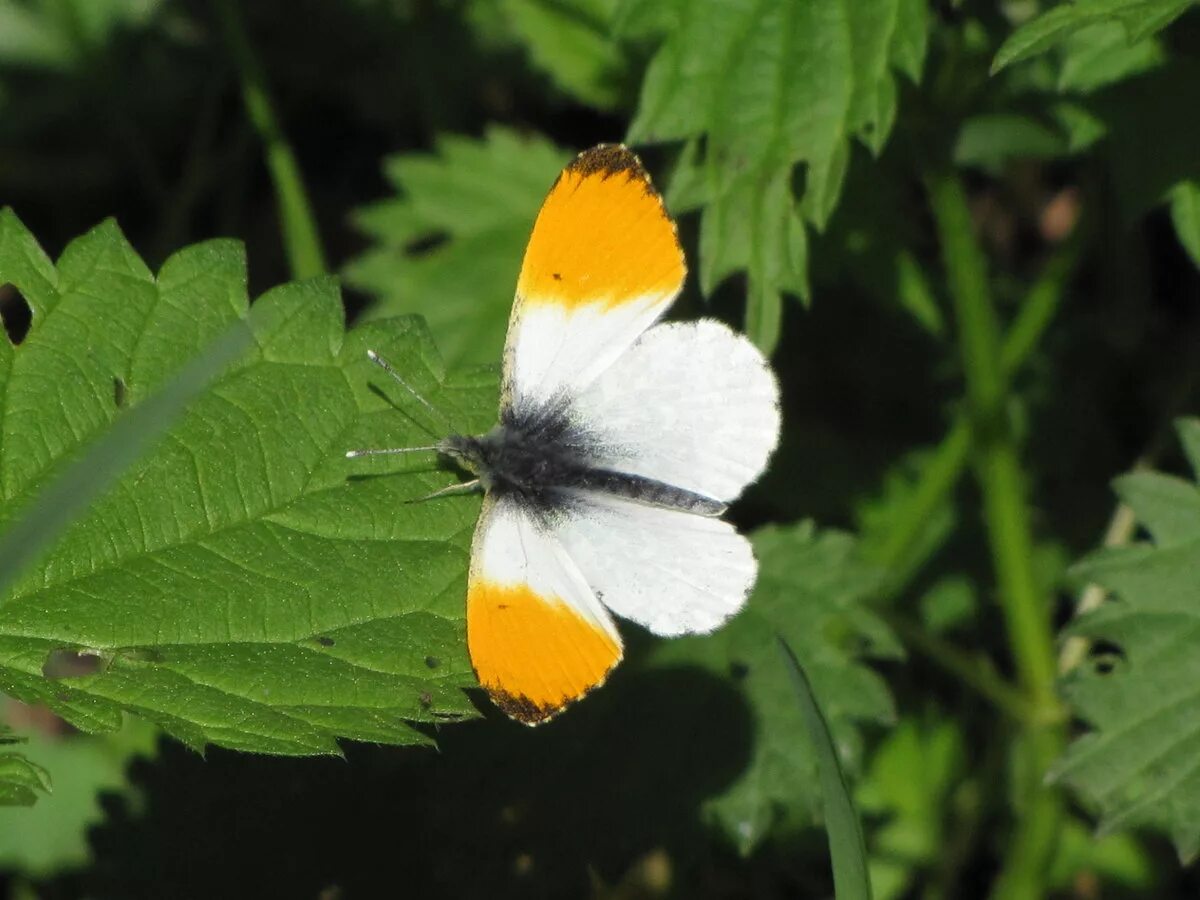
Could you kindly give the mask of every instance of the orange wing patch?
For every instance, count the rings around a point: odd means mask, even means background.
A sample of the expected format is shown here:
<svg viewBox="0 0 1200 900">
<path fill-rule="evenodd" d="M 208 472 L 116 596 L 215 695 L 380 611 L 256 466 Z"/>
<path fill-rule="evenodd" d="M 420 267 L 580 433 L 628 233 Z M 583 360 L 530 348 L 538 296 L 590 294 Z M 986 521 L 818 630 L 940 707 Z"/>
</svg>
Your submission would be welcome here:
<svg viewBox="0 0 1200 900">
<path fill-rule="evenodd" d="M 673 297 L 681 288 L 686 272 L 683 255 L 674 226 L 639 159 L 621 145 L 601 145 L 580 154 L 559 176 L 540 210 L 525 255 L 517 286 L 518 302 L 561 304 L 570 307 L 598 302 L 610 307 L 645 296 Z"/>
<path fill-rule="evenodd" d="M 477 676 L 495 704 L 510 716 L 528 725 L 544 722 L 600 684 L 622 656 L 621 646 L 608 634 L 599 629 L 564 604 L 538 595 L 526 585 L 504 586 L 482 581 L 471 584 L 468 592 L 467 623 L 469 654 Z"/>
</svg>

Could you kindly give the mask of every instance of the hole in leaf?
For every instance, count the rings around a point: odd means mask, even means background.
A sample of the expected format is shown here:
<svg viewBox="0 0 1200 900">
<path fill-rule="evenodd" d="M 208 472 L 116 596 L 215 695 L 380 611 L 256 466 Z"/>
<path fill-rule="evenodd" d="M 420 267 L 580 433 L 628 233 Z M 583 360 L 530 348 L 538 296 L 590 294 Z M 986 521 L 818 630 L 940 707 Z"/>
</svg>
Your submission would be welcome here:
<svg viewBox="0 0 1200 900">
<path fill-rule="evenodd" d="M 437 657 L 431 656 L 426 656 L 424 661 L 426 666 L 431 669 L 435 669 L 440 665 L 440 661 Z"/>
<path fill-rule="evenodd" d="M 72 648 L 61 648 L 50 651 L 43 662 L 42 671 L 43 676 L 49 679 L 57 679 L 98 674 L 109 661 L 106 656 L 97 651 L 83 650 Z"/>
<path fill-rule="evenodd" d="M 13 284 L 2 284 L 0 288 L 0 318 L 10 341 L 15 346 L 21 344 L 27 334 L 32 322 L 32 312 L 27 301 Z"/>
<path fill-rule="evenodd" d="M 1094 642 L 1089 652 L 1088 658 L 1094 672 L 1100 675 L 1109 675 L 1124 665 L 1126 660 L 1124 652 L 1119 646 L 1112 642 L 1101 639 Z"/>
<path fill-rule="evenodd" d="M 114 394 L 114 403 L 117 408 L 121 409 L 125 407 L 127 400 L 127 386 L 124 380 L 118 376 L 114 376 L 113 380 Z"/>
</svg>

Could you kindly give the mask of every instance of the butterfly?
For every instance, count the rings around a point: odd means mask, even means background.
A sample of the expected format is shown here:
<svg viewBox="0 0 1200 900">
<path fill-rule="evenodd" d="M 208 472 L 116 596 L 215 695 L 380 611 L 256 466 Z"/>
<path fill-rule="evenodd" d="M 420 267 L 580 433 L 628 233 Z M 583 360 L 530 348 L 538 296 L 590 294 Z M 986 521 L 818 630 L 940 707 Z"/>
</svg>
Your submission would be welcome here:
<svg viewBox="0 0 1200 900">
<path fill-rule="evenodd" d="M 504 352 L 499 423 L 480 436 L 450 435 L 431 447 L 475 474 L 486 495 L 473 537 L 466 603 L 467 648 L 478 680 L 497 707 L 530 726 L 546 721 L 605 681 L 624 653 L 612 612 L 663 636 L 708 633 L 742 608 L 758 574 L 750 542 L 720 517 L 729 503 L 763 472 L 779 438 L 779 386 L 765 358 L 751 342 L 716 320 L 655 324 L 679 294 L 687 271 L 675 225 L 639 159 L 622 145 L 599 145 L 578 155 L 555 180 L 537 216 L 519 274 Z M 404 381 L 374 353 L 371 357 Z"/>
</svg>

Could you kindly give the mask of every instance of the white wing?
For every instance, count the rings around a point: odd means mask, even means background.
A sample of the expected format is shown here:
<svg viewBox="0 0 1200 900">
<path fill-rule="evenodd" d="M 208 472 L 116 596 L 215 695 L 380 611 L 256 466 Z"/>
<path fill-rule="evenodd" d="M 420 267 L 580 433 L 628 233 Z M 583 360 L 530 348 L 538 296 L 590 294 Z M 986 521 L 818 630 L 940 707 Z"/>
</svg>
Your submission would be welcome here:
<svg viewBox="0 0 1200 900">
<path fill-rule="evenodd" d="M 467 637 L 471 662 L 481 683 L 496 704 L 509 715 L 530 725 L 543 722 L 602 682 L 622 656 L 621 640 L 613 622 L 555 535 L 515 499 L 487 497 L 474 535 L 467 599 Z"/>
<path fill-rule="evenodd" d="M 732 500 L 762 472 L 778 440 L 780 425 L 778 384 L 764 357 L 751 342 L 714 319 L 658 325 L 648 330 L 570 405 L 570 416 L 603 448 L 595 465 L 651 478 L 727 502 Z"/>
<path fill-rule="evenodd" d="M 550 191 L 538 215 L 523 260 L 505 348 L 503 406 L 529 409 L 560 402 L 574 396 L 609 366 L 664 312 L 681 288 L 687 271 L 675 229 L 638 158 L 622 146 L 602 145 L 580 154 L 562 173 Z"/>
<path fill-rule="evenodd" d="M 637 504 L 606 495 L 581 491 L 556 523 L 556 535 L 602 603 L 618 615 L 641 624 L 657 635 L 669 636 L 710 632 L 742 608 L 756 578 L 757 566 L 749 541 L 725 521 L 674 510 Z"/>
</svg>

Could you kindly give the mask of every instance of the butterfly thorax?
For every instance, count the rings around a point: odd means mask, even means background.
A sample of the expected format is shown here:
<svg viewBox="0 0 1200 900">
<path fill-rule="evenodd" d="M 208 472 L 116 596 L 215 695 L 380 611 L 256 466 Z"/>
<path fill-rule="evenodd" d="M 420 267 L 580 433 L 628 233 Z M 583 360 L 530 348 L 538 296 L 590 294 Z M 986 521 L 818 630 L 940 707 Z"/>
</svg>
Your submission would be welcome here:
<svg viewBox="0 0 1200 900">
<path fill-rule="evenodd" d="M 488 433 L 478 436 L 453 435 L 441 441 L 439 448 L 477 476 L 487 491 L 511 496 L 542 511 L 550 512 L 577 501 L 581 491 L 602 492 L 647 505 L 677 509 L 714 517 L 724 512 L 726 505 L 718 500 L 646 477 L 617 471 L 598 464 L 600 446 L 587 435 L 572 427 L 565 418 L 544 413 L 521 417 L 510 413 Z"/>
</svg>

